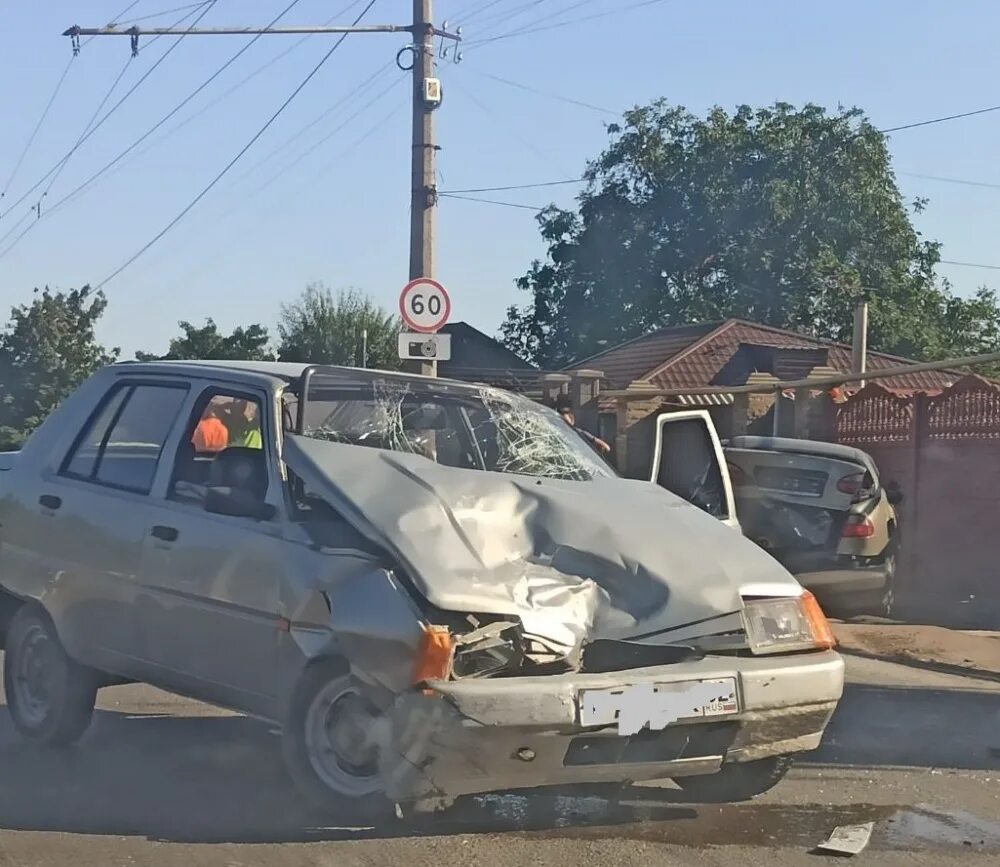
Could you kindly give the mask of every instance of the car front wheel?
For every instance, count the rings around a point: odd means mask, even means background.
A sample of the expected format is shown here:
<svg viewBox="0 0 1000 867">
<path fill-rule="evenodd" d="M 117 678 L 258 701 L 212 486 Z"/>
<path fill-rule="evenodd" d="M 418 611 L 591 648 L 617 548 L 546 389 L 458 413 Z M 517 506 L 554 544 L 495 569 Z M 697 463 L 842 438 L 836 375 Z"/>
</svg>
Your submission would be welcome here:
<svg viewBox="0 0 1000 867">
<path fill-rule="evenodd" d="M 30 604 L 21 608 L 14 617 L 8 630 L 4 663 L 4 681 L 6 700 L 14 725 L 23 737 L 44 745 L 58 746 L 71 744 L 78 740 L 90 725 L 99 682 L 95 672 L 71 659 L 61 644 L 54 625 L 45 612 Z"/>
<path fill-rule="evenodd" d="M 681 777 L 674 780 L 693 803 L 730 803 L 747 801 L 770 790 L 782 780 L 794 761 L 788 756 L 780 756 L 750 762 L 725 764 L 716 774 Z"/>
<path fill-rule="evenodd" d="M 378 768 L 378 751 L 374 736 L 378 723 L 378 712 L 366 699 L 360 687 L 343 666 L 335 662 L 313 664 L 303 675 L 295 691 L 283 731 L 283 746 L 287 766 L 297 786 L 314 806 L 339 812 L 360 810 L 367 813 L 389 807 Z"/>
</svg>

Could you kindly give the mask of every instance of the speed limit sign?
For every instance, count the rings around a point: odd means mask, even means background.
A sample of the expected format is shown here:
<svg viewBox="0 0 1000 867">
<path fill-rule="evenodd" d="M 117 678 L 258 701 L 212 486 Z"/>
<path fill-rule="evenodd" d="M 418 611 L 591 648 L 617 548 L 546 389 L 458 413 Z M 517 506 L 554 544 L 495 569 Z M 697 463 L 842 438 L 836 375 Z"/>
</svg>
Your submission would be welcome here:
<svg viewBox="0 0 1000 867">
<path fill-rule="evenodd" d="M 443 286 L 435 280 L 427 278 L 419 278 L 409 282 L 403 289 L 400 296 L 400 311 L 404 324 L 413 331 L 423 333 L 434 333 L 447 323 L 451 312 L 451 303 L 448 294 Z"/>
</svg>

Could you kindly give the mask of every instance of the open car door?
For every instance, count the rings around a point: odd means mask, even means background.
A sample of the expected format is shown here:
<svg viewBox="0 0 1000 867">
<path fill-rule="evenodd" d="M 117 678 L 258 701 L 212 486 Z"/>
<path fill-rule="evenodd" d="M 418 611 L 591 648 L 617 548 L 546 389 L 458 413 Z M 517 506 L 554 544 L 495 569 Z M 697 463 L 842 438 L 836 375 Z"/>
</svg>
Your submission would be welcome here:
<svg viewBox="0 0 1000 867">
<path fill-rule="evenodd" d="M 656 420 L 655 440 L 650 480 L 705 511 L 734 529 L 741 530 L 736 513 L 733 491 L 720 440 L 709 413 L 703 409 L 660 414 Z"/>
</svg>

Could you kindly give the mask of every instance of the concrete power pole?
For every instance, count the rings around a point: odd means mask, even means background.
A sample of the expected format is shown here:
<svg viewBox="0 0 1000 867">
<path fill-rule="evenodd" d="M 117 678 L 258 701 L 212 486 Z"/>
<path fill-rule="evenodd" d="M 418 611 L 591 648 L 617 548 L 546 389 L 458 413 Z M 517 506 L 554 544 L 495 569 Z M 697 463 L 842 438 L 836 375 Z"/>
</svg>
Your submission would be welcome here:
<svg viewBox="0 0 1000 867">
<path fill-rule="evenodd" d="M 868 315 L 868 305 L 866 301 L 861 301 L 855 306 L 854 315 L 852 350 L 852 373 L 865 373 L 867 368 Z M 864 380 L 859 380 L 857 384 L 859 388 L 864 388 L 865 384 Z"/>
<path fill-rule="evenodd" d="M 135 27 L 123 29 L 113 25 L 97 28 L 73 26 L 62 34 L 71 38 L 74 51 L 79 51 L 79 36 L 130 36 L 133 54 L 138 52 L 140 37 L 146 35 L 209 35 L 302 34 L 393 33 L 407 32 L 411 34 L 413 93 L 413 115 L 411 177 L 411 217 L 409 279 L 434 277 L 434 220 L 437 197 L 435 170 L 436 146 L 433 135 L 433 112 L 441 102 L 440 82 L 434 77 L 435 38 L 461 42 L 461 29 L 454 33 L 434 27 L 432 19 L 432 0 L 413 0 L 413 19 L 410 25 L 298 26 L 292 27 L 141 28 Z M 436 362 L 422 363 L 423 373 L 436 373 Z M 457 53 L 453 56 L 456 62 L 461 58 Z"/>
<path fill-rule="evenodd" d="M 433 133 L 433 113 L 440 101 L 439 86 L 434 77 L 434 32 L 432 22 L 432 0 L 413 0 L 413 19 L 412 30 L 414 47 L 412 115 L 411 204 L 410 256 L 409 279 L 434 278 L 435 224 L 437 197 L 435 166 L 436 146 Z M 437 360 L 420 361 L 420 373 L 427 376 L 437 376 Z"/>
</svg>

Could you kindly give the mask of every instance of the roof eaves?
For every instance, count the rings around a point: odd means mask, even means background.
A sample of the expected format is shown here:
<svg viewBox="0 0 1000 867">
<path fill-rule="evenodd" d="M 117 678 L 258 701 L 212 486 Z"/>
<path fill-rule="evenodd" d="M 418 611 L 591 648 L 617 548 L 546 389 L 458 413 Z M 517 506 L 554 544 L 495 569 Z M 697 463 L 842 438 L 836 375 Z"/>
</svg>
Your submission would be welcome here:
<svg viewBox="0 0 1000 867">
<path fill-rule="evenodd" d="M 660 364 L 644 375 L 642 379 L 650 379 L 660 374 L 671 367 L 674 363 L 682 360 L 728 330 L 741 320 L 727 319 L 687 347 Z"/>
</svg>

